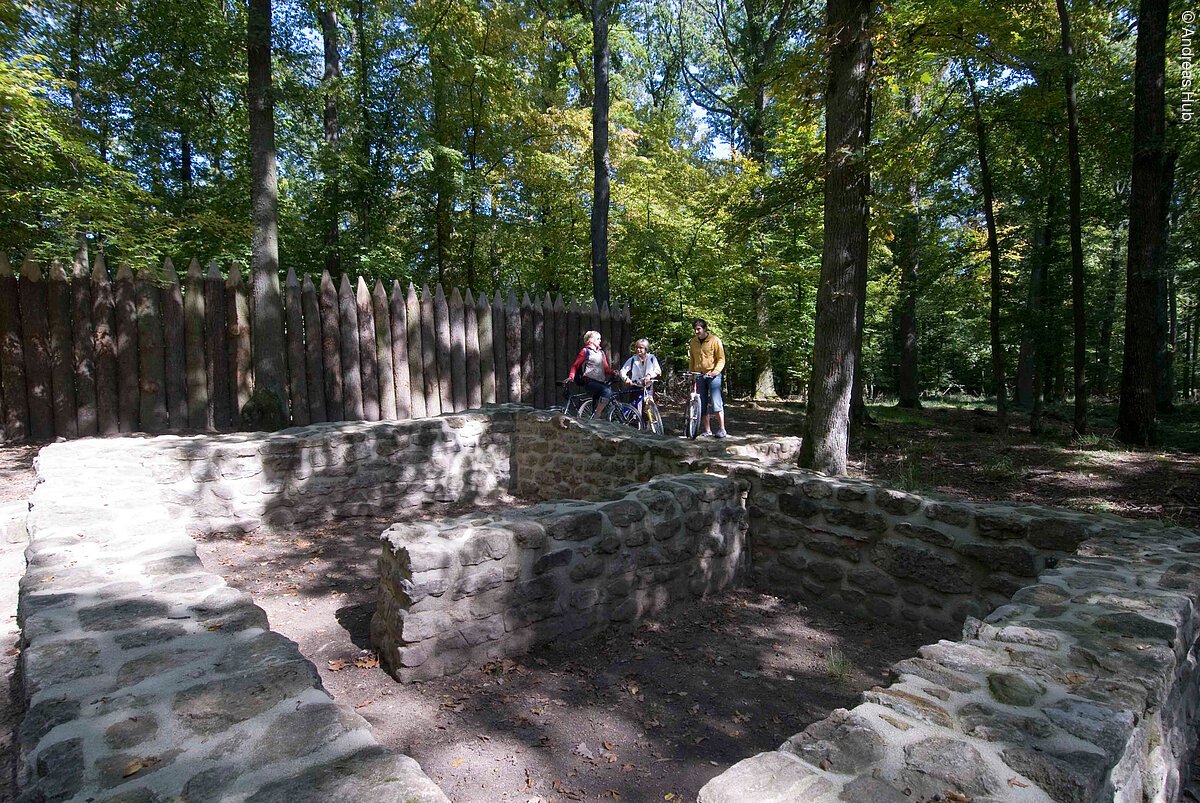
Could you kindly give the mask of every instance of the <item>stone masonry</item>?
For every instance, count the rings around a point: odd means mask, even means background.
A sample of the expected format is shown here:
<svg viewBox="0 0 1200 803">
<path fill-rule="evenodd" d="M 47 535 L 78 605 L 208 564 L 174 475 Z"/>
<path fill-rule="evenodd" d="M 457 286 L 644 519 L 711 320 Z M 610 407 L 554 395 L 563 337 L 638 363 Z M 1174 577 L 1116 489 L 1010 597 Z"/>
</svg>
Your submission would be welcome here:
<svg viewBox="0 0 1200 803">
<path fill-rule="evenodd" d="M 901 492 L 860 480 L 824 477 L 800 470 L 740 465 L 727 468 L 747 492 L 755 587 L 842 610 L 862 617 L 911 624 L 937 635 L 954 635 L 968 617 L 986 615 L 1090 538 L 1119 533 L 1130 525 L 1126 520 L 1031 505 L 971 504 Z"/>
<path fill-rule="evenodd" d="M 403 682 L 447 675 L 500 658 L 523 654 L 536 645 L 562 638 L 578 638 L 640 619 L 680 601 L 696 599 L 739 582 L 745 556 L 746 513 L 734 481 L 694 473 L 627 488 L 619 498 L 606 502 L 552 502 L 509 514 L 394 525 L 382 535 L 378 608 L 371 623 L 371 639 L 388 671 Z"/>
<path fill-rule="evenodd" d="M 84 440 L 46 447 L 38 458 L 39 483 L 31 499 L 27 572 L 21 583 L 18 613 L 24 641 L 20 670 L 28 708 L 18 734 L 21 801 L 315 801 L 447 801 L 411 758 L 387 753 L 377 745 L 366 722 L 347 706 L 336 704 L 322 688 L 317 673 L 292 642 L 268 630 L 265 612 L 199 563 L 194 544 L 160 497 L 149 467 L 158 457 L 154 440 L 124 439 L 118 441 Z"/>
<path fill-rule="evenodd" d="M 409 759 L 381 752 L 358 716 L 331 701 L 293 644 L 269 631 L 262 611 L 199 564 L 187 532 L 241 532 L 327 517 L 395 515 L 381 567 L 389 593 L 372 628 L 397 676 L 412 678 L 457 671 L 464 662 L 515 654 L 548 637 L 589 632 L 744 579 L 773 592 L 947 634 L 965 624 L 962 641 L 939 641 L 896 667 L 899 681 L 789 739 L 781 749 L 742 761 L 703 789 L 703 801 L 842 800 L 1171 800 L 1191 751 L 1197 711 L 1197 534 L 1029 506 L 971 505 L 768 465 L 787 456 L 777 443 L 685 443 L 507 406 L 406 422 L 326 424 L 272 434 L 84 440 L 47 447 L 38 460 L 40 482 L 27 520 L 29 569 L 21 587 L 22 672 L 29 709 L 18 738 L 24 800 L 445 799 Z M 403 523 L 409 510 L 431 501 L 498 499 L 513 493 L 542 505 L 501 515 L 467 516 L 433 525 Z"/>
<path fill-rule="evenodd" d="M 1197 664 L 1200 535 L 1186 530 L 1142 530 L 1130 525 L 1123 534 L 1096 537 L 982 621 L 969 619 L 959 642 L 944 641 L 922 648 L 920 656 L 895 665 L 898 682 L 863 694 L 864 702 L 850 711 L 840 710 L 787 740 L 779 749 L 744 760 L 707 784 L 698 796 L 701 803 L 870 801 L 882 803 L 941 800 L 1135 803 L 1177 800 L 1181 787 L 1180 768 L 1188 765 L 1195 735 L 1200 688 Z"/>
</svg>

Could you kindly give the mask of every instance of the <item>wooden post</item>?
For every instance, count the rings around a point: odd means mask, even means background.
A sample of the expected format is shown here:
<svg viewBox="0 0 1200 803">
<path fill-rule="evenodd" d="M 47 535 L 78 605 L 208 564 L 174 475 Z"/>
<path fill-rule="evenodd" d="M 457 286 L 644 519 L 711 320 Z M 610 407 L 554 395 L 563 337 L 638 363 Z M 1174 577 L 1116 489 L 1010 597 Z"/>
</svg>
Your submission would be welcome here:
<svg viewBox="0 0 1200 803">
<path fill-rule="evenodd" d="M 137 315 L 137 304 L 133 272 L 128 263 L 119 265 L 115 279 L 115 296 L 114 315 L 116 327 L 116 347 L 118 390 L 118 419 L 120 432 L 127 433 L 138 431 L 140 402 Z"/>
<path fill-rule="evenodd" d="M 85 260 L 76 258 L 71 277 L 73 352 L 75 378 L 77 426 L 79 434 L 84 437 L 98 434 L 96 403 L 95 327 L 92 317 L 92 298 L 91 285 Z"/>
<path fill-rule="evenodd" d="M 380 381 L 374 316 L 371 295 L 364 277 L 359 276 L 355 288 L 355 311 L 358 327 L 360 371 L 363 405 L 363 420 L 374 421 L 380 420 Z"/>
<path fill-rule="evenodd" d="M 600 323 L 599 330 L 602 336 L 602 343 L 610 365 L 617 359 L 617 353 L 613 339 L 612 318 L 609 305 L 606 301 L 600 308 Z"/>
<path fill-rule="evenodd" d="M 510 289 L 506 306 L 506 359 L 508 367 L 508 397 L 510 402 L 519 403 L 524 401 L 522 386 L 522 323 L 521 310 L 518 304 L 514 290 Z"/>
<path fill-rule="evenodd" d="M 338 293 L 327 270 L 322 273 L 320 281 L 319 299 L 320 325 L 326 416 L 328 421 L 346 421 L 343 374 L 341 358 L 341 334 Z"/>
<path fill-rule="evenodd" d="M 197 259 L 191 258 L 184 283 L 184 331 L 188 426 L 195 430 L 211 429 L 213 424 L 209 393 L 205 349 L 205 333 L 206 303 L 202 269 Z"/>
<path fill-rule="evenodd" d="M 411 374 L 409 364 L 407 309 L 403 292 L 398 281 L 394 280 L 389 300 L 390 312 L 392 359 L 395 385 L 396 417 L 403 420 L 413 417 L 411 397 Z"/>
<path fill-rule="evenodd" d="M 466 298 L 463 300 L 466 374 L 467 396 L 467 409 L 478 409 L 482 403 L 477 310 L 472 292 L 468 287 Z"/>
<path fill-rule="evenodd" d="M 4 418 L 1 422 L 7 441 L 22 441 L 29 437 L 29 411 L 26 384 L 25 361 L 17 282 L 6 254 L 0 250 L 0 390 L 4 398 Z"/>
<path fill-rule="evenodd" d="M 622 310 L 622 330 L 621 342 L 622 352 L 627 355 L 632 354 L 632 343 L 634 335 L 633 331 L 630 306 L 628 302 L 624 302 Z"/>
<path fill-rule="evenodd" d="M 495 359 L 493 340 L 493 318 L 492 309 L 485 294 L 481 292 L 477 301 L 476 317 L 479 347 L 481 404 L 493 404 L 497 402 Z"/>
<path fill-rule="evenodd" d="M 325 396 L 325 380 L 322 356 L 322 329 L 316 289 L 310 277 L 304 276 L 301 292 L 304 322 L 304 344 L 306 371 L 307 393 L 309 405 L 309 423 L 329 421 Z"/>
<path fill-rule="evenodd" d="M 357 308 L 354 292 L 347 275 L 343 274 L 338 289 L 338 311 L 340 320 L 342 381 L 344 398 L 343 411 L 345 420 L 356 421 L 364 420 L 363 385 Z"/>
<path fill-rule="evenodd" d="M 436 343 L 436 359 L 439 382 L 438 387 L 442 414 L 455 410 L 452 386 L 453 380 L 451 361 L 451 343 L 448 305 L 442 285 L 438 283 L 435 287 L 433 307 Z"/>
<path fill-rule="evenodd" d="M 509 403 L 509 371 L 507 330 L 508 326 L 507 320 L 508 316 L 507 309 L 498 289 L 494 293 L 492 304 L 493 326 L 493 351 L 495 366 L 496 388 L 496 402 L 502 404 Z"/>
<path fill-rule="evenodd" d="M 145 272 L 139 272 L 134 283 L 137 327 L 139 394 L 139 416 L 141 430 L 150 433 L 164 433 L 169 425 L 165 387 L 165 350 L 162 326 L 161 298 L 159 289 Z"/>
<path fill-rule="evenodd" d="M 435 327 L 433 298 L 427 285 L 422 288 L 420 303 L 421 323 L 422 360 L 424 378 L 424 387 L 426 410 L 428 417 L 442 414 L 437 361 L 437 340 Z"/>
<path fill-rule="evenodd" d="M 566 356 L 564 372 L 564 377 L 583 346 L 582 341 L 582 336 L 586 328 L 581 325 L 581 310 L 579 302 L 568 302 L 566 313 L 567 324 L 566 351 Z"/>
<path fill-rule="evenodd" d="M 99 253 L 95 259 L 90 279 L 92 304 L 91 317 L 94 323 L 94 349 L 96 372 L 97 430 L 99 435 L 108 435 L 120 432 L 118 395 L 116 331 L 113 290 L 108 274 L 103 253 Z"/>
<path fill-rule="evenodd" d="M 450 345 L 451 387 L 453 409 L 457 412 L 467 409 L 468 391 L 467 387 L 466 370 L 465 315 L 462 297 L 457 287 L 452 290 L 448 308 L 449 318 L 448 324 Z"/>
<path fill-rule="evenodd" d="M 70 287 L 63 265 L 54 260 L 50 267 L 47 289 L 47 303 L 51 381 L 51 395 L 55 435 L 61 437 L 78 438 L 77 412 L 74 377 L 73 339 L 71 321 L 72 300 Z"/>
<path fill-rule="evenodd" d="M 250 314 L 246 288 L 242 278 L 240 265 L 235 261 L 231 265 L 226 286 L 226 310 L 228 341 L 229 365 L 231 370 L 230 403 L 236 426 L 241 427 L 241 412 L 253 391 L 251 336 L 250 327 Z"/>
<path fill-rule="evenodd" d="M 548 291 L 542 301 L 542 344 L 539 352 L 541 359 L 542 393 L 544 402 L 543 407 L 548 407 L 556 404 L 557 398 L 555 383 L 559 378 L 555 362 L 556 354 L 556 345 L 555 323 L 553 302 Z"/>
<path fill-rule="evenodd" d="M 25 359 L 25 371 L 27 387 L 27 401 L 30 419 L 30 435 L 35 440 L 51 440 L 54 436 L 53 411 L 51 401 L 51 379 L 49 333 L 46 284 L 43 280 L 40 267 L 27 257 L 21 267 L 21 278 L 18 284 L 20 312 Z"/>
<path fill-rule="evenodd" d="M 204 283 L 205 307 L 205 355 L 206 383 L 211 413 L 207 416 L 211 421 L 211 426 L 219 430 L 231 429 L 235 420 L 231 404 L 231 374 L 229 358 L 227 308 L 224 283 L 216 261 L 210 263 Z"/>
<path fill-rule="evenodd" d="M 185 332 L 185 314 L 183 298 L 176 271 L 168 257 L 163 267 L 170 282 L 161 293 L 164 343 L 166 405 L 169 418 L 169 428 L 175 430 L 185 430 L 189 428 L 189 422 Z"/>
<path fill-rule="evenodd" d="M 541 379 L 539 345 L 543 336 L 541 314 L 536 302 L 532 301 L 526 291 L 522 299 L 522 381 L 524 402 L 539 408 L 544 406 Z"/>
<path fill-rule="evenodd" d="M 616 370 L 629 357 L 631 352 L 625 344 L 627 335 L 625 331 L 623 316 L 623 309 L 620 307 L 611 307 L 613 347 L 616 356 L 617 364 L 613 366 Z"/>
<path fill-rule="evenodd" d="M 413 418 L 422 418 L 428 415 L 425 395 L 423 333 L 421 307 L 415 287 L 410 282 L 405 301 L 405 320 L 407 339 L 407 357 L 410 382 L 410 398 L 411 414 Z"/>
<path fill-rule="evenodd" d="M 381 281 L 377 280 L 371 295 L 371 301 L 374 325 L 374 342 L 377 358 L 379 409 L 380 418 L 384 420 L 396 420 L 397 410 L 390 313 L 387 296 Z"/>
<path fill-rule="evenodd" d="M 294 269 L 290 266 L 285 279 L 284 297 L 285 333 L 287 346 L 288 388 L 291 413 L 291 423 L 296 426 L 306 426 L 312 421 L 308 395 L 308 384 L 304 338 L 303 307 L 300 283 Z"/>
<path fill-rule="evenodd" d="M 554 351 L 555 367 L 552 375 L 555 381 L 565 378 L 571 360 L 567 358 L 568 350 L 566 324 L 566 314 L 564 309 L 562 296 L 560 292 L 555 297 L 553 305 L 554 329 Z"/>
</svg>

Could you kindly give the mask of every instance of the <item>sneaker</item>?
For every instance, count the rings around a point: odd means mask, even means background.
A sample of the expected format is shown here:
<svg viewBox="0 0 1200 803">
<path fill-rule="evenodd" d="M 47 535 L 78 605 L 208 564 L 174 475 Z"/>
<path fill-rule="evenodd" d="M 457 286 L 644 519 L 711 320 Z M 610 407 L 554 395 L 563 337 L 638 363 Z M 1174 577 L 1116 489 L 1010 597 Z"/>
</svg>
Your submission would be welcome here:
<svg viewBox="0 0 1200 803">
<path fill-rule="evenodd" d="M 711 432 L 705 431 L 700 432 L 698 437 L 707 438 L 714 437 L 714 434 Z"/>
<path fill-rule="evenodd" d="M 728 434 L 725 429 L 721 429 L 714 434 L 714 437 L 719 438 L 727 438 Z"/>
</svg>

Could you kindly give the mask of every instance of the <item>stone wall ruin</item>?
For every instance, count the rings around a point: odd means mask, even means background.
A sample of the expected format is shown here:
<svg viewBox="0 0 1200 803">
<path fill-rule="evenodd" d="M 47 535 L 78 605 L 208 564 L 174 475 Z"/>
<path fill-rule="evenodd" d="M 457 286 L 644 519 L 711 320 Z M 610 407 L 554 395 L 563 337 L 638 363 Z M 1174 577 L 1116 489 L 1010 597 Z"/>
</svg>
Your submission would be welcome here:
<svg viewBox="0 0 1200 803">
<path fill-rule="evenodd" d="M 179 794 L 279 799 L 311 787 L 338 798 L 339 784 L 406 783 L 417 800 L 444 800 L 410 760 L 380 752 L 360 718 L 329 700 L 291 643 L 269 632 L 261 609 L 200 566 L 187 532 L 239 532 L 324 517 L 395 515 L 381 567 L 392 595 L 373 631 L 393 649 L 395 674 L 415 677 L 455 671 L 467 661 L 514 654 L 550 632 L 581 635 L 742 578 L 770 591 L 915 625 L 941 636 L 963 627 L 963 639 L 935 643 L 896 667 L 897 683 L 867 692 L 859 708 L 834 713 L 774 751 L 740 763 L 705 786 L 701 800 L 905 800 L 960 793 L 976 800 L 1170 800 L 1179 790 L 1179 772 L 1193 749 L 1197 704 L 1196 533 L 1028 506 L 968 505 L 769 465 L 780 445 L 701 444 L 645 436 L 508 406 L 490 410 L 408 422 L 326 424 L 272 434 L 74 441 L 43 450 L 29 521 L 29 569 L 21 588 L 22 667 L 29 710 L 19 738 L 25 796 Z M 403 522 L 413 508 L 432 501 L 502 499 L 510 493 L 541 505 L 414 526 Z M 638 493 L 681 490 L 716 503 L 702 516 L 653 513 Z M 274 695 L 225 723 L 223 686 L 266 679 Z M 678 545 L 651 554 L 633 531 L 669 521 Z M 293 744 L 277 739 L 299 709 L 326 738 Z M 235 758 L 251 747 L 272 760 L 246 773 Z M 161 759 L 129 777 L 122 774 L 142 754 Z M 643 519 L 619 512 L 633 499 Z M 235 643 L 253 659 L 231 661 Z"/>
</svg>

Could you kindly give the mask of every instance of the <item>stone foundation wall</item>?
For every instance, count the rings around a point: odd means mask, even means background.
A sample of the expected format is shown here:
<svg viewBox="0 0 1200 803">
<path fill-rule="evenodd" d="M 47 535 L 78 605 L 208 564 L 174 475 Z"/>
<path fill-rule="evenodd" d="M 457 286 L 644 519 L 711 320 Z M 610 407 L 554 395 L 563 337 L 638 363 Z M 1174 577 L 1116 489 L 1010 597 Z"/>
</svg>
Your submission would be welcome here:
<svg viewBox="0 0 1200 803">
<path fill-rule="evenodd" d="M 364 720 L 347 706 L 336 704 L 322 688 L 316 671 L 291 641 L 269 630 L 265 613 L 246 596 L 203 568 L 192 541 L 164 502 L 150 466 L 161 458 L 158 441 L 137 439 L 90 440 L 48 446 L 36 459 L 39 478 L 28 517 L 27 570 L 20 587 L 18 616 L 24 641 L 19 665 L 26 710 L 18 735 L 20 801 L 67 800 L 408 800 L 444 803 L 448 800 L 410 758 L 382 750 Z"/>
<path fill-rule="evenodd" d="M 728 469 L 747 492 L 754 584 L 767 591 L 819 603 L 864 617 L 915 625 L 937 635 L 954 635 L 969 616 L 982 616 L 1000 605 L 1088 538 L 1119 532 L 1128 522 L 1044 507 L 961 503 L 901 492 L 863 481 L 825 477 L 800 470 L 737 465 Z"/>
<path fill-rule="evenodd" d="M 542 641 L 620 624 L 751 576 L 763 589 L 943 633 L 966 621 L 965 639 L 932 645 L 897 667 L 899 682 L 792 738 L 783 749 L 744 761 L 706 787 L 702 800 L 904 800 L 951 791 L 981 800 L 1171 800 L 1192 745 L 1198 700 L 1196 662 L 1199 537 L 1194 533 L 1040 508 L 948 502 L 766 464 L 788 456 L 777 446 L 656 438 L 515 407 L 406 422 L 329 424 L 266 435 L 82 440 L 43 449 L 27 529 L 30 542 L 18 613 L 25 643 L 21 667 L 28 710 L 18 738 L 25 799 L 84 797 L 282 799 L 309 790 L 334 800 L 350 787 L 419 800 L 444 800 L 410 759 L 381 752 L 361 719 L 330 700 L 293 644 L 269 631 L 262 610 L 200 565 L 187 532 L 243 531 L 335 517 L 397 515 L 425 502 L 497 499 L 514 492 L 537 501 L 570 495 L 599 502 L 552 502 L 497 517 L 466 517 L 434 526 L 392 528 L 382 569 L 390 596 L 372 630 L 385 660 L 401 679 L 433 676 L 525 650 Z"/>
<path fill-rule="evenodd" d="M 340 518 L 397 514 L 428 502 L 490 501 L 510 491 L 512 446 L 516 436 L 516 418 L 509 410 L 397 422 L 349 422 L 290 429 L 278 433 L 156 438 L 149 468 L 163 486 L 161 493 L 170 509 L 183 520 L 189 532 L 246 532 L 262 527 L 281 527 Z"/>
<path fill-rule="evenodd" d="M 506 514 L 394 525 L 381 536 L 379 602 L 371 624 L 371 639 L 389 673 L 405 682 L 450 674 L 500 658 L 518 655 L 553 639 L 584 637 L 613 626 L 635 622 L 670 605 L 723 589 L 740 580 L 745 561 L 746 515 L 734 481 L 696 473 L 628 488 L 613 501 L 548 503 Z"/>
<path fill-rule="evenodd" d="M 841 710 L 790 738 L 778 749 L 742 761 L 703 787 L 698 799 L 704 803 L 801 800 L 817 803 L 852 800 L 894 803 L 927 800 L 1082 801 L 1134 803 L 1177 800 L 1194 745 L 1200 682 L 1197 667 L 1200 535 L 1186 530 L 1142 530 L 1131 524 L 1123 535 L 1107 535 L 1090 541 L 982 621 L 968 620 L 961 642 L 944 641 L 922 648 L 920 656 L 895 665 L 898 682 L 863 694 L 864 702 L 851 711 Z"/>
</svg>

